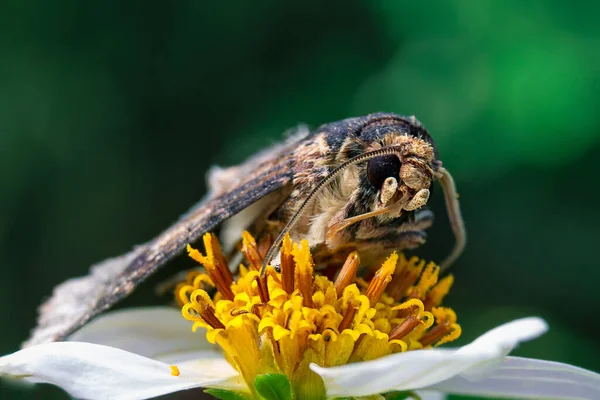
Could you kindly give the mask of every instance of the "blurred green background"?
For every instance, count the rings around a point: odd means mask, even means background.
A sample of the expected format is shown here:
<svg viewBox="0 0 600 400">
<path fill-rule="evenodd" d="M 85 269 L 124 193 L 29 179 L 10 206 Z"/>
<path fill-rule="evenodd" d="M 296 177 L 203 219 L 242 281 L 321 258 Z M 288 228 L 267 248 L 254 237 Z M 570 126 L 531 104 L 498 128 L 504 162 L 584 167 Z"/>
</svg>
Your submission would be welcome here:
<svg viewBox="0 0 600 400">
<path fill-rule="evenodd" d="M 436 2 L 390 1 L 214 2 L 197 1 L 104 3 L 96 6 L 73 0 L 53 1 L 3 1 L 0 21 L 0 355 L 15 351 L 34 325 L 37 305 L 65 278 L 85 274 L 91 263 L 123 252 L 157 234 L 205 193 L 204 173 L 211 164 L 231 165 L 279 139 L 285 130 L 303 121 L 313 127 L 331 121 L 383 110 L 419 117 L 436 140 L 442 159 L 457 181 L 470 238 L 467 250 L 453 270 L 458 280 L 447 302 L 458 310 L 465 342 L 504 321 L 520 316 L 541 315 L 550 323 L 550 333 L 519 348 L 516 354 L 566 362 L 598 371 L 600 367 L 597 313 L 600 309 L 598 245 L 600 216 L 597 162 L 600 149 L 600 33 L 599 4 L 557 1 L 474 1 Z M 439 260 L 451 246 L 451 237 L 439 192 L 433 203 L 438 221 L 420 255 Z M 67 398 L 59 389 L 46 386 L 28 390 L 0 383 L 0 398 Z M 146 303 L 151 296 L 136 295 L 126 305 Z"/>
</svg>

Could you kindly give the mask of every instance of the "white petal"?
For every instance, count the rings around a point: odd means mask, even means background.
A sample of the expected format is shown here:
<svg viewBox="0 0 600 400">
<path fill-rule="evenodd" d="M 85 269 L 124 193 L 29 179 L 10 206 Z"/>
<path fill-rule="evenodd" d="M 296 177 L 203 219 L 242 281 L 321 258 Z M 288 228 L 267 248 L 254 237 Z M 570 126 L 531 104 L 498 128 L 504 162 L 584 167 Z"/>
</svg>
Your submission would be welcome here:
<svg viewBox="0 0 600 400">
<path fill-rule="evenodd" d="M 487 396 L 523 398 L 588 399 L 600 399 L 600 374 L 566 364 L 541 360 L 513 357 L 507 357 L 499 369 L 486 379 L 474 382 L 462 377 L 454 377 L 431 388 L 448 393 Z"/>
<path fill-rule="evenodd" d="M 184 370 L 199 374 L 208 378 L 213 377 L 216 379 L 215 383 L 208 383 L 202 386 L 207 387 L 224 389 L 244 392 L 248 392 L 248 387 L 239 373 L 221 356 L 213 358 L 203 358 L 191 359 L 188 361 L 176 363 L 180 370 Z M 223 377 L 229 377 L 229 379 L 222 381 L 217 379 Z"/>
<path fill-rule="evenodd" d="M 488 373 L 492 371 L 492 367 L 496 367 L 506 354 L 521 341 L 528 340 L 540 335 L 546 331 L 547 327 L 544 321 L 538 318 L 526 318 L 508 323 L 494 329 L 483 335 L 472 343 L 457 350 L 447 349 L 428 349 L 395 354 L 371 361 L 330 368 L 322 368 L 312 363 L 311 368 L 323 378 L 329 396 L 369 395 L 395 390 L 413 390 L 425 388 L 467 371 L 482 367 Z"/>
<path fill-rule="evenodd" d="M 415 390 L 449 378 L 455 374 L 450 371 L 455 370 L 466 369 L 472 365 L 485 360 L 483 357 L 477 358 L 477 356 L 456 358 L 456 350 L 434 349 L 432 350 L 421 350 L 395 354 L 372 361 L 356 363 L 338 367 L 324 368 L 312 364 L 311 369 L 321 376 L 324 380 L 328 396 L 364 396 L 396 390 Z M 438 378 L 434 382 L 430 382 L 433 375 Z"/>
<path fill-rule="evenodd" d="M 115 348 L 94 344 L 75 342 L 55 342 L 27 348 L 12 354 L 0 358 L 0 376 L 19 378 L 35 382 L 45 382 L 60 386 L 74 397 L 84 399 L 113 399 L 117 400 L 144 399 L 195 387 L 213 386 L 226 381 L 237 375 L 233 370 L 234 375 L 214 376 L 209 368 L 201 370 L 183 365 L 179 366 L 180 376 L 172 376 L 170 365 Z"/>
<path fill-rule="evenodd" d="M 469 345 L 460 349 L 459 352 L 465 352 L 484 353 L 489 352 L 495 354 L 490 360 L 483 364 L 479 364 L 476 368 L 463 372 L 462 375 L 472 380 L 481 379 L 487 376 L 495 370 L 500 367 L 506 355 L 510 353 L 519 343 L 536 338 L 545 333 L 548 329 L 548 325 L 544 320 L 535 317 L 519 319 L 502 325 L 487 332 L 478 338 Z"/>
<path fill-rule="evenodd" d="M 107 313 L 95 319 L 70 337 L 68 341 L 86 342 L 110 346 L 155 359 L 167 362 L 174 363 L 188 359 L 187 353 L 195 352 L 195 358 L 209 358 L 218 356 L 222 353 L 217 346 L 208 343 L 204 331 L 192 332 L 192 323 L 184 319 L 178 309 L 171 307 L 147 307 L 143 308 L 126 309 Z M 204 349 L 206 354 L 197 354 Z"/>
</svg>

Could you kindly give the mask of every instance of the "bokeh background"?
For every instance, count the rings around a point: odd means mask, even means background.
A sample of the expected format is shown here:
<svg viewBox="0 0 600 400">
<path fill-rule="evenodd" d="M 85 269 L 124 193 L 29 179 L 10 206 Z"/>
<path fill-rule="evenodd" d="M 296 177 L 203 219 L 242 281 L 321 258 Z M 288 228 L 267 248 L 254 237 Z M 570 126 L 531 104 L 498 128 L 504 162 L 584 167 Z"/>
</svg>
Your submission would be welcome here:
<svg viewBox="0 0 600 400">
<path fill-rule="evenodd" d="M 97 3 L 64 0 L 57 2 L 35 1 L 3 1 L 0 21 L 0 355 L 15 351 L 34 325 L 37 305 L 64 279 L 85 273 L 91 263 L 123 252 L 159 233 L 205 193 L 204 173 L 211 164 L 231 165 L 281 138 L 281 133 L 301 122 L 313 127 L 332 121 L 382 110 L 419 117 L 435 138 L 444 164 L 456 177 L 470 239 L 467 250 L 453 270 L 458 280 L 447 302 L 458 311 L 465 342 L 504 321 L 520 316 L 541 315 L 550 322 L 550 332 L 540 339 L 520 346 L 516 354 L 566 362 L 599 371 L 598 310 L 600 208 L 598 200 L 598 155 L 600 151 L 600 44 L 599 5 L 594 3 L 532 0 L 430 2 L 390 1 L 214 2 L 201 1 Z M 439 219 L 420 255 L 440 260 L 452 243 L 441 197 L 432 202 Z M 43 386 L 30 390 L 0 382 L 0 399 L 66 399 L 58 388 Z M 141 288 L 125 305 L 160 302 Z M 186 259 L 174 263 L 189 266 Z"/>
</svg>

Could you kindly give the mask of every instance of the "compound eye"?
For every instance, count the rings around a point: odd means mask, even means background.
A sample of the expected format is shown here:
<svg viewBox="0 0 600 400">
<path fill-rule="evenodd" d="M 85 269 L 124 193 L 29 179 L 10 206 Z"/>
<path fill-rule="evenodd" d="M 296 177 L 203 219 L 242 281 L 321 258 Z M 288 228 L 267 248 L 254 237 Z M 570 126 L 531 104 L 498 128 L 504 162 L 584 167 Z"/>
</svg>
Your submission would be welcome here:
<svg viewBox="0 0 600 400">
<path fill-rule="evenodd" d="M 376 157 L 368 161 L 367 168 L 367 177 L 369 181 L 376 189 L 380 189 L 387 177 L 392 177 L 399 181 L 399 173 L 401 165 L 399 158 L 395 155 L 386 155 L 382 156 Z"/>
</svg>

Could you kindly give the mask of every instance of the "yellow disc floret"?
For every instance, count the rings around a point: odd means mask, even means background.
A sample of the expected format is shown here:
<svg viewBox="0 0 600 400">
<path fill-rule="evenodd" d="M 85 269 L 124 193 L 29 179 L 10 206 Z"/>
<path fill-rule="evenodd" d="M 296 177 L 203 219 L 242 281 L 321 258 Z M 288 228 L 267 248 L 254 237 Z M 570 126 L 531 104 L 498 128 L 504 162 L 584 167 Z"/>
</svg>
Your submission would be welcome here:
<svg viewBox="0 0 600 400">
<path fill-rule="evenodd" d="M 258 398 L 253 385 L 257 376 L 269 373 L 285 374 L 289 380 L 296 399 L 314 399 L 325 398 L 324 384 L 320 377 L 308 368 L 311 363 L 329 367 L 378 358 L 389 354 L 438 345 L 455 340 L 461 332 L 453 310 L 439 306 L 453 283 L 451 275 L 438 281 L 439 266 L 414 258 L 406 259 L 403 254 L 392 253 L 369 281 L 356 276 L 360 260 L 357 252 L 351 253 L 340 270 L 335 281 L 315 274 L 315 267 L 308 242 L 294 243 L 287 236 L 282 245 L 279 272 L 269 266 L 264 277 L 258 272 L 271 241 L 270 237 L 258 242 L 248 232 L 244 232 L 241 247 L 248 264 L 240 266 L 238 278 L 233 279 L 215 236 L 208 233 L 204 237 L 206 256 L 188 246 L 189 255 L 204 266 L 206 273 L 190 272 L 186 280 L 176 287 L 176 299 L 181 306 L 183 317 L 194 322 L 193 329 L 206 328 L 208 340 L 222 348 L 228 361 L 240 372 L 254 396 Z"/>
</svg>

